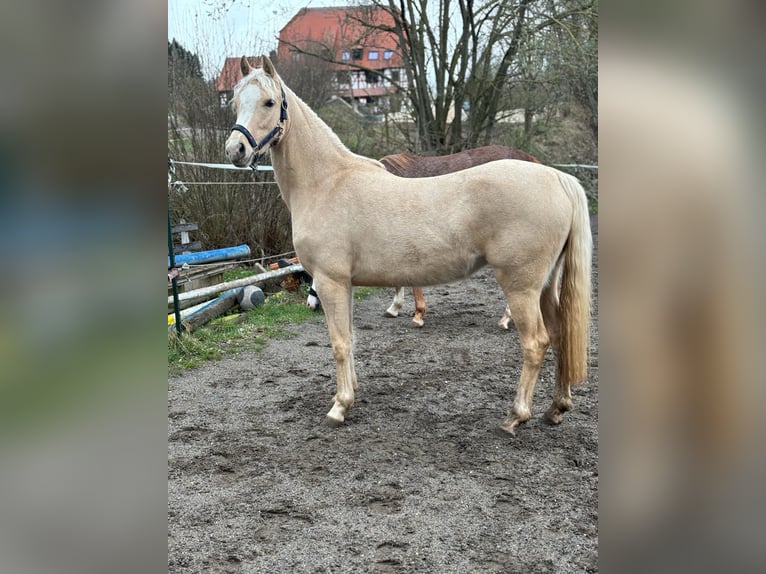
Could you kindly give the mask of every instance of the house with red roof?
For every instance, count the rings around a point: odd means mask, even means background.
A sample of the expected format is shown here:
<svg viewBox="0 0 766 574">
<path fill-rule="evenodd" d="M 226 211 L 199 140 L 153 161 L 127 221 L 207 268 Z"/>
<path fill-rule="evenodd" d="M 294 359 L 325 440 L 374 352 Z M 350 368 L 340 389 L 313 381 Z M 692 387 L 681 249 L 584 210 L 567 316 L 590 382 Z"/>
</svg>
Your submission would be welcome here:
<svg viewBox="0 0 766 574">
<path fill-rule="evenodd" d="M 312 58 L 305 53 L 314 54 L 330 62 L 335 71 L 334 83 L 338 96 L 355 106 L 364 106 L 368 112 L 397 111 L 395 102 L 401 99 L 390 97 L 406 86 L 407 80 L 397 36 L 378 27 L 393 27 L 394 21 L 390 13 L 379 6 L 353 6 L 349 7 L 303 8 L 280 30 L 277 57 L 280 62 L 287 61 L 299 62 L 304 59 L 310 62 Z"/>
</svg>

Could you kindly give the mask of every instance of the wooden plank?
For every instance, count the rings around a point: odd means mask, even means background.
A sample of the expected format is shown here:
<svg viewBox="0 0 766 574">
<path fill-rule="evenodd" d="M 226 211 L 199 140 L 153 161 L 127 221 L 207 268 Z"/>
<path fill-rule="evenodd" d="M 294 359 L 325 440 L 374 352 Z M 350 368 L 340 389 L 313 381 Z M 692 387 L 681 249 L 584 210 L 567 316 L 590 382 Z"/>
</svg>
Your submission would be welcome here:
<svg viewBox="0 0 766 574">
<path fill-rule="evenodd" d="M 193 241 L 193 242 L 182 244 L 174 244 L 174 254 L 180 254 L 187 251 L 197 251 L 201 250 L 201 241 Z"/>
<path fill-rule="evenodd" d="M 177 233 L 193 231 L 198 231 L 198 223 L 183 223 L 175 225 L 171 226 L 172 233 Z"/>
</svg>

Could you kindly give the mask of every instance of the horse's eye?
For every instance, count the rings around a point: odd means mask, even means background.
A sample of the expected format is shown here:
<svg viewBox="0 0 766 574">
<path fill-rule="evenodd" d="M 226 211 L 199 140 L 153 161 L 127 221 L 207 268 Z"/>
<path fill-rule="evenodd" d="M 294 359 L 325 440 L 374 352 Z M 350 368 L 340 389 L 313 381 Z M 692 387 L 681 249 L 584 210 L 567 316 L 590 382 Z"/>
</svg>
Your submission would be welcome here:
<svg viewBox="0 0 766 574">
<path fill-rule="evenodd" d="M 272 99 L 270 99 L 266 101 L 265 105 L 270 108 L 274 106 L 275 105 L 275 101 Z"/>
</svg>

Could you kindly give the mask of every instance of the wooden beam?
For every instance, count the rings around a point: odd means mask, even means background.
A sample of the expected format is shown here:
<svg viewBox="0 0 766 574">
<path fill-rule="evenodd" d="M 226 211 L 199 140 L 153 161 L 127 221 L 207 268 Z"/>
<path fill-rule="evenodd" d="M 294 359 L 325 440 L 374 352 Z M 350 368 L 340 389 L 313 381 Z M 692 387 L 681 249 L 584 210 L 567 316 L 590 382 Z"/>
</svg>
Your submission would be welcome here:
<svg viewBox="0 0 766 574">
<path fill-rule="evenodd" d="M 179 301 L 194 299 L 199 299 L 207 295 L 224 292 L 225 290 L 253 284 L 259 284 L 274 278 L 301 272 L 304 270 L 302 265 L 293 265 L 278 270 L 226 282 L 216 285 L 186 292 L 178 295 Z M 172 303 L 172 297 L 168 297 L 168 304 Z"/>
<path fill-rule="evenodd" d="M 171 232 L 175 234 L 176 233 L 186 232 L 193 231 L 198 231 L 198 223 L 182 223 L 184 224 L 179 224 L 171 226 Z"/>
<path fill-rule="evenodd" d="M 193 241 L 193 242 L 182 244 L 174 244 L 174 254 L 180 254 L 189 251 L 197 251 L 201 250 L 202 246 L 200 241 Z"/>
</svg>

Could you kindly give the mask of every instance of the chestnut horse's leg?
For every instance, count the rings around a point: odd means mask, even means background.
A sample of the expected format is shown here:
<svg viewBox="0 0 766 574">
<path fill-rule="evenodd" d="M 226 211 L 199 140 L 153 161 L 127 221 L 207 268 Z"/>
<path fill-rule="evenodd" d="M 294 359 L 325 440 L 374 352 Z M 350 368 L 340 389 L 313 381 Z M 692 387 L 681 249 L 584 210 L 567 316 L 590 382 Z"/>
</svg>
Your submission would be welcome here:
<svg viewBox="0 0 766 574">
<path fill-rule="evenodd" d="M 508 417 L 501 423 L 501 428 L 507 432 L 515 435 L 515 428 L 531 418 L 531 406 L 533 393 L 543 361 L 544 356 L 549 344 L 549 338 L 540 307 L 540 293 L 532 290 L 509 292 L 504 288 L 518 333 L 523 354 L 523 365 L 517 393 Z M 505 284 L 500 280 L 501 285 Z"/>
<path fill-rule="evenodd" d="M 412 289 L 415 305 L 416 312 L 412 320 L 418 327 L 422 327 L 424 323 L 423 318 L 427 308 L 423 290 L 421 287 L 413 287 Z"/>
<path fill-rule="evenodd" d="M 335 281 L 326 277 L 317 277 L 317 284 L 328 327 L 334 357 L 336 364 L 337 391 L 333 399 L 333 406 L 327 415 L 327 422 L 334 426 L 344 423 L 345 416 L 354 403 L 357 384 L 353 355 L 352 308 L 352 290 L 350 281 L 344 282 Z"/>
<path fill-rule="evenodd" d="M 391 317 L 397 317 L 401 308 L 402 308 L 404 301 L 404 287 L 397 287 L 393 301 L 390 307 L 386 310 L 386 314 Z"/>
</svg>

